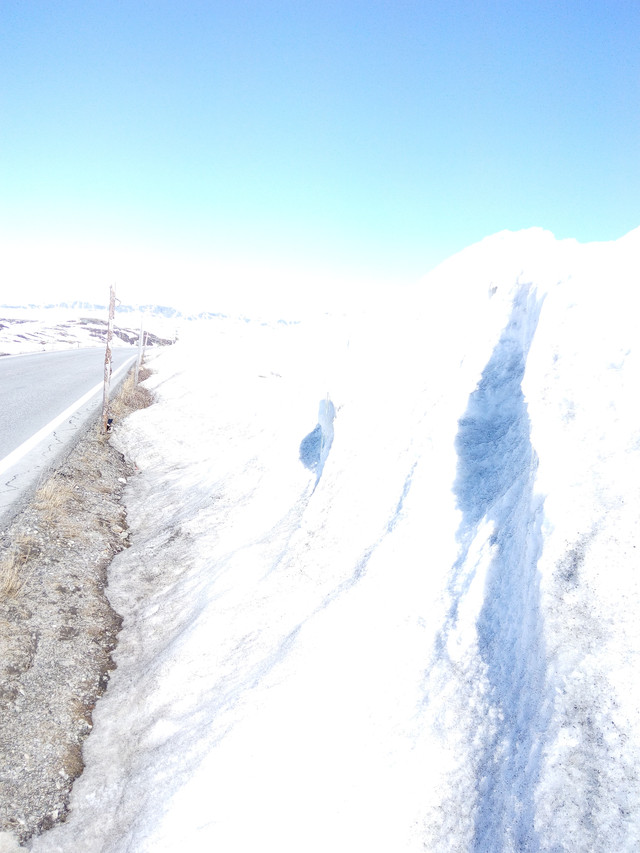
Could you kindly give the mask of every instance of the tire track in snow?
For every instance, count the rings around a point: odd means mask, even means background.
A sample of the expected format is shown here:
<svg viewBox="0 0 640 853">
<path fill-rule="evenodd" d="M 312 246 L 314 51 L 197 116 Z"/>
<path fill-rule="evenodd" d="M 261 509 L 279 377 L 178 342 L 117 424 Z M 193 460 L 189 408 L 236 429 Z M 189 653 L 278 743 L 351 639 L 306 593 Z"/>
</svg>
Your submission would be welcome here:
<svg viewBox="0 0 640 853">
<path fill-rule="evenodd" d="M 503 850 L 534 851 L 541 849 L 535 827 L 535 793 L 550 704 L 547 700 L 544 638 L 540 608 L 537 563 L 541 548 L 542 500 L 533 494 L 537 458 L 530 441 L 530 420 L 521 386 L 526 360 L 541 307 L 533 292 L 524 286 L 515 298 L 510 318 L 459 423 L 457 438 L 458 468 L 454 490 L 462 517 L 458 533 L 460 552 L 449 581 L 450 606 L 436 646 L 435 665 L 457 681 L 458 699 L 465 715 L 466 780 L 451 780 L 455 788 L 446 808 L 470 794 L 475 804 L 457 804 L 466 814 L 467 832 L 466 847 L 478 853 L 498 853 Z M 457 661 L 451 658 L 452 639 L 463 633 L 473 638 Z M 471 617 L 467 598 L 473 584 L 484 584 L 480 602 Z"/>
</svg>

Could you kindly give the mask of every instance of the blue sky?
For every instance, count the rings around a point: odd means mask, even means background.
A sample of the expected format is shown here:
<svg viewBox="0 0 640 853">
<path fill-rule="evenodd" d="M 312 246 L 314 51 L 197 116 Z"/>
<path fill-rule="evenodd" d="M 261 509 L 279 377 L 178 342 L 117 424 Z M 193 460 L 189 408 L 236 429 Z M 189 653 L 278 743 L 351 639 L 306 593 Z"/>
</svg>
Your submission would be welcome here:
<svg viewBox="0 0 640 853">
<path fill-rule="evenodd" d="M 213 310 L 233 292 L 248 299 L 257 293 L 320 301 L 332 289 L 361 296 L 370 287 L 393 288 L 416 279 L 450 255 L 496 231 L 537 226 L 583 241 L 616 239 L 640 224 L 640 5 L 634 0 L 530 2 L 296 0 L 208 0 L 85 0 L 1 1 L 0 234 L 4 261 L 2 301 L 38 291 L 52 297 L 90 295 L 116 281 L 122 301 L 190 301 Z"/>
</svg>

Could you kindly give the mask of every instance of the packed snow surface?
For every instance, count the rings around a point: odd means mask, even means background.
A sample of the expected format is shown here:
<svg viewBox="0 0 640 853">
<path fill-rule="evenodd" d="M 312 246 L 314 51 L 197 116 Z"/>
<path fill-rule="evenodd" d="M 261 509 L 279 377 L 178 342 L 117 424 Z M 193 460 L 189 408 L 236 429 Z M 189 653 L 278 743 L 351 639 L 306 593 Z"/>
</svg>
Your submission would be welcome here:
<svg viewBox="0 0 640 853">
<path fill-rule="evenodd" d="M 296 324 L 212 320 L 192 327 L 179 344 L 154 357 L 152 387 L 158 404 L 133 415 L 113 438 L 141 471 L 126 489 L 132 546 L 113 562 L 108 593 L 124 621 L 111 682 L 94 715 L 95 728 L 85 747 L 86 770 L 75 786 L 70 820 L 32 843 L 36 853 L 173 853 L 178 850 L 379 853 L 406 851 L 564 851 L 604 853 L 640 850 L 640 574 L 638 570 L 640 487 L 639 354 L 636 304 L 640 229 L 614 243 L 580 245 L 539 230 L 498 234 L 463 252 L 388 305 Z"/>
</svg>

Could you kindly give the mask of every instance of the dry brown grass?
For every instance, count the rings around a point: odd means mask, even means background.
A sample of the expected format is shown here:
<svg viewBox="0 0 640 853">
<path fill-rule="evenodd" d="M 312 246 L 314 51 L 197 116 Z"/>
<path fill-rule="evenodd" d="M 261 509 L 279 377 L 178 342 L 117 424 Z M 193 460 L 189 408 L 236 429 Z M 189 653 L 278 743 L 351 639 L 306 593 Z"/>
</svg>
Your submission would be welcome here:
<svg viewBox="0 0 640 853">
<path fill-rule="evenodd" d="M 37 489 L 35 496 L 35 507 L 45 522 L 53 523 L 59 520 L 65 513 L 74 496 L 73 488 L 67 480 L 54 474 Z"/>
<path fill-rule="evenodd" d="M 54 474 L 39 486 L 34 496 L 33 506 L 37 513 L 37 525 L 32 532 L 19 534 L 0 555 L 0 599 L 17 595 L 31 572 L 34 561 L 41 552 L 41 542 L 43 535 L 71 540 L 79 537 L 83 533 L 82 522 L 77 513 L 77 503 L 71 482 L 60 475 Z"/>
<path fill-rule="evenodd" d="M 83 453 L 77 455 L 77 466 L 82 472 L 85 487 L 93 492 L 106 494 L 111 493 L 112 487 L 109 483 L 105 481 L 100 465 L 100 459 L 96 455 L 94 446 L 88 445 Z M 108 441 L 108 437 L 102 433 L 102 425 L 96 427 L 95 440 L 102 444 Z"/>
<path fill-rule="evenodd" d="M 19 556 L 13 549 L 9 549 L 0 556 L 0 597 L 7 598 L 16 594 L 19 590 L 22 583 L 21 570 L 24 563 Z"/>
<path fill-rule="evenodd" d="M 68 747 L 64 755 L 62 762 L 62 770 L 72 780 L 80 776 L 84 769 L 84 764 L 82 755 L 82 751 L 80 746 L 73 745 Z"/>
<path fill-rule="evenodd" d="M 82 532 L 82 524 L 78 516 L 78 506 L 73 487 L 69 480 L 57 474 L 55 474 L 39 487 L 35 494 L 34 503 L 35 508 L 38 512 L 41 522 L 50 532 L 66 538 L 74 538 L 80 536 Z"/>
<path fill-rule="evenodd" d="M 36 542 L 27 535 L 22 535 L 0 555 L 0 598 L 8 598 L 18 593 L 26 579 L 26 573 L 25 569 L 33 552 L 37 550 Z"/>
<path fill-rule="evenodd" d="M 153 401 L 153 396 L 147 389 L 135 384 L 133 371 L 124 380 L 118 392 L 110 402 L 110 415 L 114 420 L 121 420 L 133 411 L 148 407 Z M 139 373 L 140 381 L 150 375 L 149 371 L 143 368 Z"/>
</svg>

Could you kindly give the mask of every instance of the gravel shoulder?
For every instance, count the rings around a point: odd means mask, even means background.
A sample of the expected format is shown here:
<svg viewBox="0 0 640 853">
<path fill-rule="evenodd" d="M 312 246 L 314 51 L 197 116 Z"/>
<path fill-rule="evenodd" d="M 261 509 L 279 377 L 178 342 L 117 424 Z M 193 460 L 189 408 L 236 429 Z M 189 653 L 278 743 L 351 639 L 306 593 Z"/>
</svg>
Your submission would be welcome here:
<svg viewBox="0 0 640 853">
<path fill-rule="evenodd" d="M 136 472 L 95 425 L 88 430 L 60 466 L 37 491 L 31 503 L 0 534 L 0 850 L 3 830 L 23 842 L 66 819 L 72 785 L 83 769 L 82 745 L 92 728 L 92 711 L 106 688 L 113 665 L 112 656 L 121 622 L 105 596 L 108 567 L 115 554 L 127 546 L 128 533 L 122 495 L 126 482 Z M 151 402 L 151 394 L 127 380 L 113 406 L 118 420 Z"/>
</svg>

